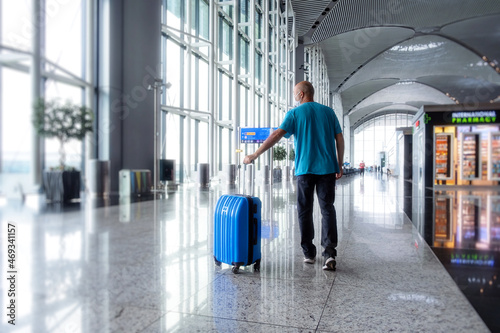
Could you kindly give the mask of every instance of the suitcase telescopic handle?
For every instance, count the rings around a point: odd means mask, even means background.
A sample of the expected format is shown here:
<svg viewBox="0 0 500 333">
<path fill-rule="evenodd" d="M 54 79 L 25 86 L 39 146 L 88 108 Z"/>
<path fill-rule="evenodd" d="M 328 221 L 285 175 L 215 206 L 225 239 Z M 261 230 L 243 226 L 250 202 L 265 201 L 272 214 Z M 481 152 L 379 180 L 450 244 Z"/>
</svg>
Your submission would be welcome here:
<svg viewBox="0 0 500 333">
<path fill-rule="evenodd" d="M 254 231 L 253 236 L 254 234 L 253 245 L 257 245 L 258 237 L 258 221 L 255 217 L 253 220 Z"/>
</svg>

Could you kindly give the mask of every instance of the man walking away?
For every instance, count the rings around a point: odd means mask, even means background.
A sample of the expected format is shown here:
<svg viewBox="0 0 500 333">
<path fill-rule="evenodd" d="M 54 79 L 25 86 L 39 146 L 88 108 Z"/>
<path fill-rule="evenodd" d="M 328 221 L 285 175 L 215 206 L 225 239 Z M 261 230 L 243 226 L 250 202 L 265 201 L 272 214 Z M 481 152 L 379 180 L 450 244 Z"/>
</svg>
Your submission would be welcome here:
<svg viewBox="0 0 500 333">
<path fill-rule="evenodd" d="M 314 102 L 314 88 L 310 82 L 301 81 L 294 88 L 294 99 L 298 105 L 287 113 L 280 127 L 270 135 L 262 145 L 252 154 L 245 156 L 243 163 L 247 164 L 252 162 L 275 144 L 283 137 L 288 138 L 294 134 L 295 158 L 295 174 L 297 178 L 297 207 L 301 239 L 301 245 L 304 255 L 304 263 L 315 264 L 317 251 L 313 242 L 314 236 L 313 213 L 314 192 L 316 191 L 322 216 L 321 239 L 324 261 L 323 270 L 336 270 L 336 248 L 338 244 L 338 238 L 336 212 L 334 205 L 335 195 L 335 182 L 342 177 L 343 172 L 341 167 L 344 153 L 344 142 L 341 127 L 333 109 L 318 103 Z"/>
</svg>

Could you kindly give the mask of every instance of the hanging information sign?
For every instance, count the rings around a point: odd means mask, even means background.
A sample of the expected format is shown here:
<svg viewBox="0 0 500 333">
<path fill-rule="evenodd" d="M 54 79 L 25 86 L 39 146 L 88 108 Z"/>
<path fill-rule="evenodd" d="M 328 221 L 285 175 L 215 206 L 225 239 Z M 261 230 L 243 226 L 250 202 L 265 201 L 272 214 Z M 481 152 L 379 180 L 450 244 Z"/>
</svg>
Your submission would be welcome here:
<svg viewBox="0 0 500 333">
<path fill-rule="evenodd" d="M 241 128 L 241 143 L 263 143 L 269 136 L 273 131 L 277 129 L 277 127 L 272 128 L 270 127 L 267 127 L 263 128 Z"/>
</svg>

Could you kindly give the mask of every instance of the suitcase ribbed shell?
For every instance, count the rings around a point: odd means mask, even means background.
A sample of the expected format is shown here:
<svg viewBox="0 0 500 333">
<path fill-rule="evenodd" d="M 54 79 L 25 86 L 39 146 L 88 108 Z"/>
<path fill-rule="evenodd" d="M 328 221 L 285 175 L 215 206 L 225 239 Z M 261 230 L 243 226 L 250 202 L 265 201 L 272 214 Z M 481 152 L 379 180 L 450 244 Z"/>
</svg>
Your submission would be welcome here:
<svg viewBox="0 0 500 333">
<path fill-rule="evenodd" d="M 240 266 L 252 264 L 261 258 L 261 202 L 259 198 L 239 195 L 222 195 L 219 199 L 215 208 L 214 227 L 214 256 L 218 261 L 233 265 Z"/>
</svg>

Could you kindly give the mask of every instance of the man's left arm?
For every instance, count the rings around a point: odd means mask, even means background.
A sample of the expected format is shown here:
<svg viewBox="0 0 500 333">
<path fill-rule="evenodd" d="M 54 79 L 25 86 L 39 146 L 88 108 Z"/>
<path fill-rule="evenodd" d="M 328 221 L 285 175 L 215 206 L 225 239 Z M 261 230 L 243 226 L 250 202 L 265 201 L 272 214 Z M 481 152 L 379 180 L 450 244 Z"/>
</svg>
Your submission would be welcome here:
<svg viewBox="0 0 500 333">
<path fill-rule="evenodd" d="M 335 135 L 336 146 L 337 148 L 337 155 L 340 172 L 336 174 L 336 179 L 340 179 L 342 177 L 343 173 L 342 164 L 344 153 L 344 141 L 342 133 L 339 133 Z"/>
</svg>

